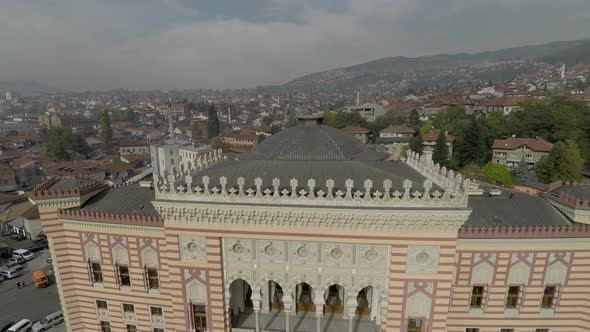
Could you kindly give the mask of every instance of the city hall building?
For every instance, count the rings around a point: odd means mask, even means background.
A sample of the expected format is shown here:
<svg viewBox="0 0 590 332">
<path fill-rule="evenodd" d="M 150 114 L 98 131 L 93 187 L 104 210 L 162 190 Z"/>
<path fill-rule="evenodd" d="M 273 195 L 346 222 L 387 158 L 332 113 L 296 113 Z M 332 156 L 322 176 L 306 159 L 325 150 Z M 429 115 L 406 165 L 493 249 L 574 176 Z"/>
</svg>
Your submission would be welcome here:
<svg viewBox="0 0 590 332">
<path fill-rule="evenodd" d="M 461 332 L 588 332 L 590 324 L 590 209 L 587 188 L 564 187 L 538 198 L 491 188 L 480 188 L 461 176 L 411 152 L 405 161 L 383 161 L 386 157 L 339 130 L 321 125 L 321 117 L 300 118 L 300 124 L 268 138 L 254 151 L 229 158 L 216 150 L 188 157 L 173 144 L 151 146 L 154 184 L 108 187 L 88 179 L 70 178 L 51 178 L 29 193 L 30 199 L 39 207 L 44 232 L 48 237 L 68 331 L 235 331 L 279 331 L 342 332 L 346 331 Z"/>
</svg>

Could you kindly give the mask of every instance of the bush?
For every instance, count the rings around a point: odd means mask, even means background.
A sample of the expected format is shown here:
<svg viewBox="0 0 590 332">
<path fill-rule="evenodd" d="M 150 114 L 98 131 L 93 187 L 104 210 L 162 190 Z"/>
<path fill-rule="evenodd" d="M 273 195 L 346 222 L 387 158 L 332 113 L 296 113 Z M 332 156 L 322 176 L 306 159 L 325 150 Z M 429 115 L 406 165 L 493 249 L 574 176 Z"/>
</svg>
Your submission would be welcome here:
<svg viewBox="0 0 590 332">
<path fill-rule="evenodd" d="M 507 188 L 512 188 L 513 184 L 513 178 L 511 173 L 509 169 L 505 165 L 493 163 L 494 162 L 488 162 L 483 168 L 483 173 L 485 181 L 491 184 L 503 186 Z"/>
</svg>

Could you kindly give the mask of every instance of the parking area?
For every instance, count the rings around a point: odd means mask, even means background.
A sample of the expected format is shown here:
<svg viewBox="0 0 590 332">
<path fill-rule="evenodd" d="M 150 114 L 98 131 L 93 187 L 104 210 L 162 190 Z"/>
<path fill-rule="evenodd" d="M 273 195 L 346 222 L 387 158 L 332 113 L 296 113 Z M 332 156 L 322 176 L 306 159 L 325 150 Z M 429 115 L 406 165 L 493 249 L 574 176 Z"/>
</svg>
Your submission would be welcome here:
<svg viewBox="0 0 590 332">
<path fill-rule="evenodd" d="M 28 319 L 34 322 L 51 313 L 61 310 L 59 300 L 58 290 L 54 281 L 50 278 L 51 282 L 46 288 L 36 288 L 33 283 L 31 273 L 38 270 L 43 270 L 48 276 L 52 274 L 50 264 L 47 263 L 47 259 L 50 255 L 48 250 L 35 251 L 35 258 L 25 264 L 21 275 L 14 279 L 0 281 L 0 321 L 17 321 L 23 319 Z M 3 242 L 15 249 L 28 247 L 31 242 L 17 241 L 19 242 L 4 238 Z M 53 332 L 64 332 L 66 327 L 62 325 L 57 328 L 46 330 Z M 20 289 L 15 286 L 18 280 L 22 285 L 23 281 L 26 285 Z M 0 266 L 4 265 L 5 260 L 0 262 Z"/>
</svg>

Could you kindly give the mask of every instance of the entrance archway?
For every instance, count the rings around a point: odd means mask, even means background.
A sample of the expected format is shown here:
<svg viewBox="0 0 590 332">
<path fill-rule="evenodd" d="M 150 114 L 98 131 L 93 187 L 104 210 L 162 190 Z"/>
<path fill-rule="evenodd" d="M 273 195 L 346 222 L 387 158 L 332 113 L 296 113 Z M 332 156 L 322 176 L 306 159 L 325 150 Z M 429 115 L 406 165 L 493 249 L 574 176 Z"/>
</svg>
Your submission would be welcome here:
<svg viewBox="0 0 590 332">
<path fill-rule="evenodd" d="M 358 315 L 371 315 L 373 292 L 373 286 L 367 286 L 359 291 L 357 295 L 357 306 L 355 314 Z"/>
<path fill-rule="evenodd" d="M 232 318 L 232 326 L 235 327 L 240 326 L 242 319 L 241 318 L 242 314 L 247 314 L 244 316 L 248 316 L 253 310 L 252 294 L 252 290 L 250 286 L 247 282 L 242 279 L 235 279 L 231 284 L 229 288 L 230 294 L 230 310 Z"/>
<path fill-rule="evenodd" d="M 308 284 L 303 282 L 296 286 L 296 308 L 297 312 L 315 312 L 315 306 L 313 300 L 313 291 L 312 287 Z"/>
<path fill-rule="evenodd" d="M 344 307 L 345 292 L 343 287 L 337 284 L 329 286 L 324 294 L 324 298 L 325 302 L 324 311 L 326 313 L 343 313 Z"/>
<path fill-rule="evenodd" d="M 276 282 L 271 280 L 272 281 L 268 281 L 269 306 L 270 310 L 269 311 L 283 310 L 284 309 L 284 305 L 282 300 L 283 296 L 283 291 L 281 286 Z"/>
</svg>

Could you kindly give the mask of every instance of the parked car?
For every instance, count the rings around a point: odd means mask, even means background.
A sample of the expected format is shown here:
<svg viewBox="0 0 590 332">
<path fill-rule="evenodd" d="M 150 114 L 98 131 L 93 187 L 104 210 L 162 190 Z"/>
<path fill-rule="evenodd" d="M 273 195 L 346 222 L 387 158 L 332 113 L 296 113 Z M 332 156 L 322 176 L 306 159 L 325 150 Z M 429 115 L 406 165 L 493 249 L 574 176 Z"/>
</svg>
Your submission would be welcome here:
<svg viewBox="0 0 590 332">
<path fill-rule="evenodd" d="M 11 240 L 12 239 L 16 241 L 22 241 L 26 239 L 26 237 L 24 235 L 20 234 L 14 234 L 11 236 Z"/>
<path fill-rule="evenodd" d="M 60 324 L 64 322 L 64 319 L 62 311 L 58 311 L 58 312 L 53 313 L 46 316 L 39 321 L 34 324 L 32 328 L 32 332 L 42 332 L 48 329 Z"/>
<path fill-rule="evenodd" d="M 24 249 L 16 249 L 18 250 L 14 250 L 12 254 L 12 257 L 21 257 L 27 261 L 32 260 L 35 256 L 36 255 L 32 252 L 28 250 Z"/>
<path fill-rule="evenodd" d="M 7 269 L 14 268 L 18 271 L 22 271 L 24 269 L 22 265 L 18 263 L 7 263 L 6 265 L 1 268 L 0 269 L 0 270 L 4 270 Z"/>
<path fill-rule="evenodd" d="M 21 275 L 21 271 L 20 271 L 13 267 L 14 268 L 11 268 L 0 271 L 0 276 L 1 276 L 6 280 L 12 279 L 17 277 Z"/>
<path fill-rule="evenodd" d="M 22 265 L 26 263 L 25 259 L 19 256 L 14 256 L 10 258 L 9 257 L 8 264 L 17 264 Z"/>
<path fill-rule="evenodd" d="M 26 319 L 22 319 L 22 320 L 10 327 L 7 331 L 8 332 L 31 332 L 32 330 L 32 323 L 30 320 Z"/>
<path fill-rule="evenodd" d="M 10 321 L 0 321 L 0 332 L 6 332 L 9 328 L 15 324 L 14 322 Z"/>
<path fill-rule="evenodd" d="M 49 242 L 43 241 L 39 241 L 34 243 L 29 247 L 28 251 L 34 252 L 47 249 L 49 248 L 48 243 Z"/>
</svg>

